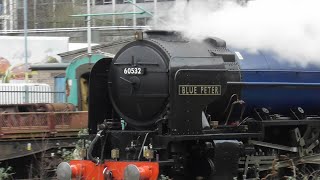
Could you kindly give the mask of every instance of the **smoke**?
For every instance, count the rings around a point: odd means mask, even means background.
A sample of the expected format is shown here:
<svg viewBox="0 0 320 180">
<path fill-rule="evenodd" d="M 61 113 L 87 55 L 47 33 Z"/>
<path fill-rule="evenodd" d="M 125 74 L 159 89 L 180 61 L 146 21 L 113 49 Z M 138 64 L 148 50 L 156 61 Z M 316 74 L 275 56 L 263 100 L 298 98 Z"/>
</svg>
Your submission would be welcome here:
<svg viewBox="0 0 320 180">
<path fill-rule="evenodd" d="M 169 11 L 163 12 L 165 14 L 159 15 L 167 22 L 158 28 L 170 30 L 182 31 L 186 37 L 200 40 L 209 37 L 217 37 L 226 40 L 228 46 L 245 49 L 253 53 L 257 52 L 258 50 L 271 51 L 281 58 L 306 66 L 310 63 L 320 63 L 320 15 L 319 10 L 320 4 L 320 0 L 254 0 L 250 1 L 246 4 L 239 4 L 234 1 L 210 0 L 200 0 L 187 2 L 186 0 L 177 0 L 175 4 Z"/>
</svg>

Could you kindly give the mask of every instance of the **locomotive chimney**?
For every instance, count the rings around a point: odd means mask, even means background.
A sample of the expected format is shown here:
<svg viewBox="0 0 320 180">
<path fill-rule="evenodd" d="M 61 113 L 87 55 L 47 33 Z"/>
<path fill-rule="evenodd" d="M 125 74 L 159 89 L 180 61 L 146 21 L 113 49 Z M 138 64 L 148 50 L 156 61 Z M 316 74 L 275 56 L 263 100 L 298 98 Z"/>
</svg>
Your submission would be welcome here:
<svg viewBox="0 0 320 180">
<path fill-rule="evenodd" d="M 136 40 L 143 40 L 143 32 L 142 31 L 138 31 L 134 33 L 136 34 L 134 35 Z"/>
</svg>

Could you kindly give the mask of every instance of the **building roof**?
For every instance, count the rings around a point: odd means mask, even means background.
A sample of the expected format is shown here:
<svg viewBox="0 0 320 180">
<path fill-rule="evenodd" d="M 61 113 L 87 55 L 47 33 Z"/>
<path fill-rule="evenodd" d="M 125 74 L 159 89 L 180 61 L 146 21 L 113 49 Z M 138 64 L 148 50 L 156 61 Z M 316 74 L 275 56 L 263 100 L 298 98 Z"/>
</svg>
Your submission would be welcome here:
<svg viewBox="0 0 320 180">
<path fill-rule="evenodd" d="M 31 64 L 29 69 L 34 70 L 64 70 L 68 67 L 69 63 L 46 63 L 44 64 Z"/>
<path fill-rule="evenodd" d="M 92 47 L 92 53 L 101 53 L 108 57 L 109 57 L 113 58 L 116 53 L 124 46 L 130 42 L 133 41 L 133 38 L 129 38 L 127 39 L 121 40 L 108 43 L 104 43 L 99 45 L 93 46 Z M 85 54 L 87 54 L 87 48 L 83 48 L 81 49 L 75 50 L 62 53 L 58 54 L 62 59 L 62 62 L 65 63 L 69 63 L 74 59 Z"/>
</svg>

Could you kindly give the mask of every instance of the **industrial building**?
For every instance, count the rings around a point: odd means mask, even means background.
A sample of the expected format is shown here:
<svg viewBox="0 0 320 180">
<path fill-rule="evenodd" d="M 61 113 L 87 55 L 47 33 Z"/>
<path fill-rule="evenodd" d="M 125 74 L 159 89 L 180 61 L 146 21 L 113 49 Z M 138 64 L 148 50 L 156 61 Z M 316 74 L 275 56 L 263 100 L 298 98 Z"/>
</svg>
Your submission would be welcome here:
<svg viewBox="0 0 320 180">
<path fill-rule="evenodd" d="M 149 25 L 153 25 L 157 21 L 151 23 L 152 16 L 156 16 L 157 12 L 168 9 L 173 6 L 175 0 L 134 0 L 130 1 L 124 0 L 91 0 L 91 13 L 95 14 L 106 13 L 119 13 L 115 15 L 94 16 L 91 21 L 92 29 L 92 43 L 99 43 L 118 39 L 128 35 L 132 35 L 133 30 L 142 29 L 147 29 Z M 29 35 L 46 36 L 66 36 L 70 37 L 70 42 L 86 42 L 86 17 L 72 17 L 71 15 L 85 14 L 87 10 L 86 0 L 77 1 L 73 0 L 28 0 L 28 31 Z M 0 35 L 23 35 L 24 16 L 24 5 L 22 0 L 0 0 Z"/>
</svg>

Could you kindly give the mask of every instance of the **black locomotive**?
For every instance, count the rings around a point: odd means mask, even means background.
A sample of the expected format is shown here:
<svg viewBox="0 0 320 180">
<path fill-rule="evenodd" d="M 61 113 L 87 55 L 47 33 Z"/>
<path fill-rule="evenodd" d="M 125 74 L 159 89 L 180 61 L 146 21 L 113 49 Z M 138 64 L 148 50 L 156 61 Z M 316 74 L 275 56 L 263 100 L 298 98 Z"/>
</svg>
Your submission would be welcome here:
<svg viewBox="0 0 320 180">
<path fill-rule="evenodd" d="M 319 154 L 319 130 L 320 122 L 318 108 L 320 104 L 320 67 L 312 65 L 304 67 L 281 62 L 264 52 L 253 54 L 239 50 L 227 48 L 226 42 L 218 38 L 210 38 L 203 40 L 190 40 L 178 32 L 158 31 L 149 31 L 135 34 L 137 40 L 124 46 L 113 59 L 104 59 L 96 63 L 92 70 L 90 80 L 89 125 L 90 134 L 97 134 L 89 148 L 87 161 L 74 161 L 69 164 L 62 164 L 58 169 L 59 178 L 72 176 L 93 177 L 99 177 L 110 180 L 127 179 L 133 180 L 144 179 L 213 179 L 221 180 L 226 179 L 275 178 L 290 177 L 294 178 L 315 177 Z M 88 166 L 91 172 L 74 173 L 76 167 Z"/>
</svg>

